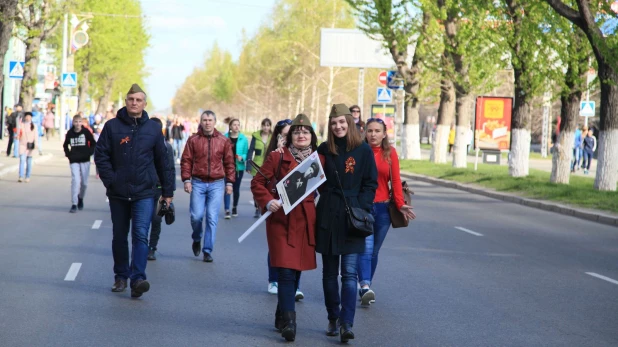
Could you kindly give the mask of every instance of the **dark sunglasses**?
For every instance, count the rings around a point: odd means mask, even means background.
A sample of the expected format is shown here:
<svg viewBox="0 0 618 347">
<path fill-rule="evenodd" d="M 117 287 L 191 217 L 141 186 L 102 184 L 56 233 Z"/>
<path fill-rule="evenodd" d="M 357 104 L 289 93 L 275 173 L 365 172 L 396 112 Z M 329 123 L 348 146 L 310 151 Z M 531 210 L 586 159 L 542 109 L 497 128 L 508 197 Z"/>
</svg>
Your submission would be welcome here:
<svg viewBox="0 0 618 347">
<path fill-rule="evenodd" d="M 383 124 L 384 124 L 386 123 L 382 120 L 384 119 L 378 118 L 371 118 L 367 119 L 367 124 L 371 123 L 372 122 L 377 122 Z"/>
<path fill-rule="evenodd" d="M 284 119 L 286 120 L 282 120 L 276 123 L 276 127 L 281 127 L 286 125 L 290 125 L 292 124 L 292 120 L 290 119 Z"/>
<path fill-rule="evenodd" d="M 355 110 L 357 109 L 350 111 L 353 113 L 360 113 L 360 110 Z"/>
</svg>

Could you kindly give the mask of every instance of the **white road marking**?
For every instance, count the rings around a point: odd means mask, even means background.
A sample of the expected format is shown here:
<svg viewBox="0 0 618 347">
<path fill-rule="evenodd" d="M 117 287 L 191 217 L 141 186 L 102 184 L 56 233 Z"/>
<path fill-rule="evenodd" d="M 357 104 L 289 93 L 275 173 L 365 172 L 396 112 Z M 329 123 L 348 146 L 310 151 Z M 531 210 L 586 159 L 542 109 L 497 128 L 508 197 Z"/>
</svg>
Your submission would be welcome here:
<svg viewBox="0 0 618 347">
<path fill-rule="evenodd" d="M 74 281 L 80 270 L 82 263 L 73 263 L 68 271 L 68 272 L 65 278 L 63 279 L 66 281 Z"/>
<path fill-rule="evenodd" d="M 463 231 L 472 235 L 479 236 L 479 237 L 484 235 L 479 233 L 478 233 L 462 227 L 455 227 L 455 229 L 457 229 L 461 231 Z"/>
<path fill-rule="evenodd" d="M 102 223 L 102 220 L 95 220 L 94 224 L 92 225 L 92 229 L 99 229 Z"/>
<path fill-rule="evenodd" d="M 594 277 L 601 279 L 614 284 L 618 285 L 618 281 L 615 280 L 599 274 L 590 272 L 586 272 L 586 274 L 587 274 Z"/>
</svg>

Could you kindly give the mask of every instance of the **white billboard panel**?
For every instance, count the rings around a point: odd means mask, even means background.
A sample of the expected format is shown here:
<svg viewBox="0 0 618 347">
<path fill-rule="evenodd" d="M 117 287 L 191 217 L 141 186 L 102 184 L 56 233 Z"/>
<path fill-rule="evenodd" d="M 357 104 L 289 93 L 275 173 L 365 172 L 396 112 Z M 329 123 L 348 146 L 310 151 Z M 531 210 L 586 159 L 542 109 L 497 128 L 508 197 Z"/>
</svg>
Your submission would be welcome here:
<svg viewBox="0 0 618 347">
<path fill-rule="evenodd" d="M 354 29 L 341 29 L 321 28 L 321 34 L 320 57 L 320 65 L 326 67 L 344 67 L 367 68 L 376 68 L 387 69 L 394 68 L 395 64 L 390 53 L 382 46 L 382 42 L 372 39 L 360 30 Z"/>
</svg>

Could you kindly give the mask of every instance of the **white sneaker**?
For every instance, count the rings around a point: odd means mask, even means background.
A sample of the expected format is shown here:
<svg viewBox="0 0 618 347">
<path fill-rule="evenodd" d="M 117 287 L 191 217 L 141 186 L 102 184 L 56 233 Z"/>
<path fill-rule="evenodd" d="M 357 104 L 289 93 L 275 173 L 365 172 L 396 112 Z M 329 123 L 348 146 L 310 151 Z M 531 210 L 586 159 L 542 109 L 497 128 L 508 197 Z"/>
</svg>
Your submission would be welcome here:
<svg viewBox="0 0 618 347">
<path fill-rule="evenodd" d="M 304 294 L 299 290 L 297 290 L 295 296 L 295 301 L 299 301 L 303 299 L 304 299 Z"/>
<path fill-rule="evenodd" d="M 277 295 L 278 293 L 278 283 L 276 282 L 270 282 L 268 286 L 268 293 L 273 295 Z"/>
<path fill-rule="evenodd" d="M 180 159 L 177 159 L 176 162 L 178 164 L 180 164 Z"/>
</svg>

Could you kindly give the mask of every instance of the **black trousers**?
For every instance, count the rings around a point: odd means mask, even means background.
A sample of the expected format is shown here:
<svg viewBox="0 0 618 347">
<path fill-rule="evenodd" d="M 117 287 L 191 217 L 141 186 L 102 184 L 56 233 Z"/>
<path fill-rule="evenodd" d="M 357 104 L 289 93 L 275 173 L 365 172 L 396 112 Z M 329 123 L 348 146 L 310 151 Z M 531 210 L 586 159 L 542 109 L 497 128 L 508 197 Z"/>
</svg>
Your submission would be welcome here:
<svg viewBox="0 0 618 347">
<path fill-rule="evenodd" d="M 8 157 L 11 153 L 12 146 L 14 141 L 14 129 L 10 127 L 8 127 L 9 138 L 8 139 L 8 144 L 6 152 L 6 154 Z"/>
<path fill-rule="evenodd" d="M 162 217 L 157 215 L 156 211 L 158 202 L 162 194 L 162 189 L 157 189 L 154 199 L 154 209 L 151 224 L 150 236 L 149 241 L 149 248 L 156 251 L 158 243 L 160 237 L 162 221 Z"/>
</svg>

